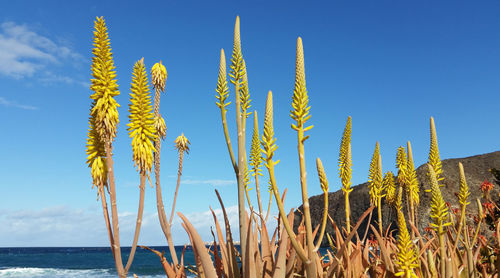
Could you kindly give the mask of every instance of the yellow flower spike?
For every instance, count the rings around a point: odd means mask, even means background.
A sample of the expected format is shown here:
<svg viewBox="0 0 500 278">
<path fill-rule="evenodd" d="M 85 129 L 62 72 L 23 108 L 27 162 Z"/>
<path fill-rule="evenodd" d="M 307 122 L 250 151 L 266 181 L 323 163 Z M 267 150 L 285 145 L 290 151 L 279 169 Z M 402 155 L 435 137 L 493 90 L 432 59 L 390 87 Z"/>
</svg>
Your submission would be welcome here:
<svg viewBox="0 0 500 278">
<path fill-rule="evenodd" d="M 469 188 L 467 184 L 466 180 L 462 163 L 459 163 L 460 183 L 459 193 L 458 195 L 459 203 L 464 207 L 469 204 L 471 203 L 467 200 L 470 195 Z"/>
<path fill-rule="evenodd" d="M 165 67 L 162 63 L 161 61 L 159 62 L 154 64 L 151 71 L 152 80 L 151 82 L 154 88 L 158 88 L 162 91 L 165 92 L 165 85 L 167 77 L 167 72 Z"/>
<path fill-rule="evenodd" d="M 242 114 L 242 117 L 248 118 L 248 117 L 251 113 L 252 112 L 247 112 L 250 108 L 251 107 L 250 103 L 251 101 L 249 92 L 248 81 L 246 66 L 244 58 L 242 61 L 243 72 L 242 82 L 241 80 L 240 98 Z"/>
<path fill-rule="evenodd" d="M 216 103 L 219 108 L 225 112 L 226 111 L 226 107 L 231 103 L 229 102 L 227 103 L 225 102 L 227 98 L 229 93 L 228 91 L 227 78 L 226 67 L 226 63 L 224 51 L 225 50 L 221 49 L 220 60 L 219 68 L 218 79 L 216 90 L 217 94 L 216 97 L 218 100 Z"/>
<path fill-rule="evenodd" d="M 270 90 L 267 97 L 265 114 L 264 129 L 262 137 L 262 143 L 263 148 L 262 152 L 266 155 L 266 166 L 267 168 L 270 162 L 276 164 L 280 161 L 274 162 L 272 160 L 274 153 L 277 148 L 276 142 L 276 138 L 274 138 L 273 117 L 273 108 L 272 93 Z"/>
<path fill-rule="evenodd" d="M 419 196 L 419 187 L 415 169 L 414 165 L 412 151 L 411 144 L 408 140 L 407 145 L 407 150 L 408 154 L 407 159 L 406 183 L 409 196 L 414 205 L 418 206 L 420 201 Z"/>
<path fill-rule="evenodd" d="M 181 133 L 181 135 L 176 138 L 174 142 L 175 142 L 175 148 L 176 148 L 178 152 L 184 152 L 189 153 L 189 144 L 190 144 L 189 140 L 185 137 L 183 133 Z"/>
<path fill-rule="evenodd" d="M 431 201 L 431 210 L 430 215 L 433 221 L 431 225 L 436 231 L 439 235 L 443 235 L 445 232 L 444 227 L 451 224 L 447 222 L 448 220 L 448 209 L 444 200 L 441 193 L 434 170 L 430 164 L 426 164 L 428 165 L 428 173 L 430 178 L 431 186 L 431 194 L 432 192 Z"/>
<path fill-rule="evenodd" d="M 341 141 L 340 149 L 339 154 L 339 161 L 338 159 L 339 167 L 339 175 L 342 179 L 342 174 L 344 170 L 344 164 L 345 158 L 347 155 L 347 150 L 349 143 L 350 145 L 351 137 L 351 119 L 350 115 L 347 119 L 346 125 L 343 134 Z"/>
<path fill-rule="evenodd" d="M 95 101 L 91 110 L 91 115 L 94 119 L 95 130 L 102 141 L 111 143 L 116 135 L 117 126 L 119 121 L 117 108 L 119 106 L 114 97 L 120 94 L 118 88 L 115 69 L 106 25 L 103 17 L 98 17 L 95 22 L 94 27 L 95 28 L 94 35 L 92 64 L 91 66 L 92 76 L 90 89 L 95 92 L 89 97 Z"/>
<path fill-rule="evenodd" d="M 95 186 L 107 186 L 107 178 L 106 155 L 104 142 L 100 138 L 96 131 L 94 122 L 95 120 L 92 115 L 89 120 L 89 126 L 87 142 L 86 146 L 87 162 L 86 162 L 91 169 L 91 175 L 93 182 L 92 188 Z M 98 192 L 99 195 L 99 189 Z"/>
<path fill-rule="evenodd" d="M 396 186 L 393 173 L 389 171 L 384 175 L 383 184 L 383 186 L 386 191 L 386 201 L 389 205 L 394 207 L 395 205 L 397 196 L 396 195 Z"/>
<path fill-rule="evenodd" d="M 399 232 L 398 237 L 397 244 L 398 250 L 396 263 L 398 267 L 398 271 L 395 275 L 407 278 L 414 277 L 418 277 L 413 270 L 419 266 L 415 250 L 412 242 L 407 228 L 405 219 L 401 207 L 401 200 L 402 190 L 400 186 L 397 202 L 399 206 L 397 210 L 397 219 Z"/>
<path fill-rule="evenodd" d="M 141 174 L 149 175 L 153 164 L 154 142 L 157 137 L 153 112 L 152 113 L 153 108 L 151 103 L 151 99 L 145 67 L 142 59 L 135 63 L 132 75 L 131 92 L 131 102 L 129 105 L 129 116 L 130 122 L 128 125 L 129 136 L 132 137 L 132 145 L 134 165 L 137 167 Z"/>
<path fill-rule="evenodd" d="M 164 120 L 162 116 L 160 115 L 157 116 L 159 117 L 155 117 L 154 120 L 154 124 L 157 134 L 161 139 L 165 139 L 166 133 L 167 128 Z"/>
<path fill-rule="evenodd" d="M 260 145 L 261 147 L 261 142 L 259 138 L 258 122 L 257 117 L 257 111 L 254 111 L 254 125 L 252 137 L 250 156 L 250 163 L 249 163 L 253 168 L 253 172 L 252 176 L 253 176 L 257 175 L 262 176 L 260 166 L 263 159 Z"/>
<path fill-rule="evenodd" d="M 369 186 L 369 192 L 371 204 L 378 207 L 378 198 L 382 198 L 383 192 L 383 179 L 381 166 L 381 162 L 379 146 L 379 142 L 377 141 L 370 165 L 368 181 L 369 183 L 368 188 Z"/>
<path fill-rule="evenodd" d="M 326 193 L 328 192 L 329 188 L 328 180 L 327 179 L 322 162 L 321 161 L 318 157 L 316 161 L 317 166 L 317 170 L 321 187 L 323 192 Z"/>
<path fill-rule="evenodd" d="M 406 183 L 405 185 L 406 180 L 407 164 L 407 160 L 406 151 L 404 147 L 400 146 L 398 149 L 397 153 L 396 162 L 396 166 L 398 169 L 397 181 L 400 186 L 404 188 L 406 188 Z"/>
<path fill-rule="evenodd" d="M 433 168 L 435 172 L 438 183 L 439 183 L 443 180 L 442 173 L 443 173 L 441 160 L 440 159 L 438 146 L 436 130 L 435 126 L 434 119 L 432 116 L 430 119 L 430 144 L 429 159 L 429 163 Z M 441 185 L 439 186 L 445 186 L 443 185 L 439 184 Z"/>
<path fill-rule="evenodd" d="M 241 85 L 242 78 L 245 74 L 245 69 L 243 65 L 243 57 L 241 49 L 240 26 L 240 21 L 239 16 L 237 16 L 234 29 L 234 33 L 233 50 L 231 62 L 232 62 L 230 67 L 231 69 L 230 74 L 232 84 L 237 84 L 239 81 Z"/>
<path fill-rule="evenodd" d="M 309 102 L 306 86 L 305 74 L 304 57 L 302 39 L 299 37 L 297 40 L 296 58 L 296 62 L 295 83 L 294 92 L 292 100 L 292 104 L 293 110 L 289 111 L 291 112 L 290 116 L 297 122 L 291 125 L 293 129 L 298 131 L 301 130 L 305 131 L 309 130 L 314 126 L 304 127 L 305 122 L 310 119 L 311 115 L 309 115 L 310 106 L 308 106 L 308 100 Z M 305 140 L 309 137 L 307 136 L 302 140 Z"/>
</svg>

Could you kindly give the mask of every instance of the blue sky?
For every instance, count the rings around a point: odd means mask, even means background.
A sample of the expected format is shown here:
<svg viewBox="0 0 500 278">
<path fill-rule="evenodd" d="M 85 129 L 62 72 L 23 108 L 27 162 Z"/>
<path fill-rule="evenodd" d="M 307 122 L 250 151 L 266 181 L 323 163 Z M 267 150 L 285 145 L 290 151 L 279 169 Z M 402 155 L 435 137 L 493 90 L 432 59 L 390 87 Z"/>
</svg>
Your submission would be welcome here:
<svg viewBox="0 0 500 278">
<path fill-rule="evenodd" d="M 396 148 L 411 140 L 416 166 L 426 162 L 429 146 L 429 116 L 435 116 L 441 157 L 448 158 L 470 156 L 499 150 L 498 107 L 500 100 L 500 40 L 499 1 L 438 1 L 329 1 L 312 3 L 285 1 L 157 1 L 10 1 L 2 4 L 0 15 L 0 147 L 0 246 L 108 246 L 100 204 L 91 188 L 90 172 L 85 163 L 85 143 L 90 102 L 90 65 L 93 22 L 96 16 L 104 16 L 108 27 L 121 94 L 118 98 L 120 122 L 114 153 L 122 245 L 130 245 L 137 211 L 139 177 L 133 166 L 130 142 L 126 131 L 131 75 L 134 62 L 143 57 L 148 69 L 161 59 L 168 70 L 166 94 L 162 95 L 160 110 L 167 123 L 167 138 L 162 147 L 162 181 L 165 204 L 169 213 L 176 178 L 177 154 L 173 147 L 173 140 L 183 132 L 191 142 L 191 152 L 185 159 L 183 176 L 177 209 L 190 217 L 208 241 L 211 222 L 209 207 L 219 208 L 214 189 L 219 190 L 236 224 L 236 185 L 222 131 L 219 111 L 214 102 L 220 49 L 230 58 L 233 26 L 236 15 L 240 15 L 243 53 L 247 66 L 252 108 L 259 111 L 259 122 L 262 129 L 266 93 L 273 90 L 275 123 L 278 148 L 276 158 L 281 160 L 276 169 L 280 191 L 288 187 L 287 208 L 300 206 L 300 192 L 295 133 L 290 127 L 289 113 L 293 88 L 296 38 L 302 36 L 304 44 L 307 86 L 310 100 L 313 129 L 306 144 L 306 159 L 310 197 L 321 193 L 315 169 L 316 156 L 322 159 L 333 192 L 340 189 L 337 168 L 338 147 L 347 116 L 352 116 L 353 184 L 366 182 L 370 159 L 377 139 L 380 143 L 384 171 L 394 170 Z M 154 190 L 147 186 L 144 224 L 140 244 L 165 245 L 156 215 Z M 181 227 L 174 221 L 174 243 L 184 243 L 187 239 Z M 234 106 L 230 105 L 228 119 L 235 143 Z M 230 86 L 232 101 L 234 92 Z"/>
</svg>

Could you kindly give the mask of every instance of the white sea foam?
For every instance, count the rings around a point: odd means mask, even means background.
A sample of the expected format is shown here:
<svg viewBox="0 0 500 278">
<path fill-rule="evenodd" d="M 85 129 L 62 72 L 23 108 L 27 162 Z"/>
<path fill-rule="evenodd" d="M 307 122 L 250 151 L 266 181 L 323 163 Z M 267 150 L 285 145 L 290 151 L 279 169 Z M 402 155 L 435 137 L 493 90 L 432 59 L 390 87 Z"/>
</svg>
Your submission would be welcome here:
<svg viewBox="0 0 500 278">
<path fill-rule="evenodd" d="M 79 278 L 83 277 L 96 278 L 115 278 L 116 274 L 111 271 L 107 269 L 91 269 L 87 270 L 69 269 L 45 268 L 29 268 L 16 267 L 10 268 L 0 269 L 0 277 L 30 278 Z M 140 277 L 151 278 L 161 277 L 165 277 L 164 273 L 163 275 L 140 275 Z M 128 277 L 133 277 L 132 274 Z"/>
</svg>

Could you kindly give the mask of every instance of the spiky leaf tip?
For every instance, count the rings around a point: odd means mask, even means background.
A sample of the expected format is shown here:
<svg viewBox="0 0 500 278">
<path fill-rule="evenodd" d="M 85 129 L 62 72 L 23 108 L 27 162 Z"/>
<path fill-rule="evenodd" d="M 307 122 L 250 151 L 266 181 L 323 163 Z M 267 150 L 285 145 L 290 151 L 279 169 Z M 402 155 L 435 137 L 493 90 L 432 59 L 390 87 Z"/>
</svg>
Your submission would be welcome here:
<svg viewBox="0 0 500 278">
<path fill-rule="evenodd" d="M 250 164 L 253 168 L 253 176 L 258 175 L 262 176 L 260 166 L 263 159 L 262 156 L 261 146 L 261 142 L 259 137 L 258 122 L 257 111 L 254 111 L 254 125 L 253 129 L 251 145 L 250 158 Z"/>
<path fill-rule="evenodd" d="M 153 154 L 155 150 L 154 143 L 157 137 L 157 131 L 155 125 L 153 110 L 145 66 L 142 59 L 135 63 L 132 75 L 132 77 L 129 110 L 130 114 L 129 116 L 130 122 L 127 126 L 128 126 L 129 135 L 132 139 L 133 160 L 140 173 L 148 175 L 151 170 L 153 162 Z"/>
<path fill-rule="evenodd" d="M 162 63 L 161 61 L 159 62 L 154 64 L 154 65 L 151 70 L 152 82 L 152 84 L 154 88 L 158 88 L 162 91 L 164 92 L 165 90 L 165 85 L 167 77 L 167 72 L 165 67 Z"/>
<path fill-rule="evenodd" d="M 430 164 L 426 164 L 428 165 L 428 174 L 430 178 L 431 188 L 431 208 L 430 215 L 433 221 L 431 225 L 436 231 L 436 232 L 444 234 L 445 232 L 443 228 L 444 227 L 452 224 L 448 222 L 448 208 L 442 196 L 435 173 L 433 168 Z"/>
<path fill-rule="evenodd" d="M 93 55 L 91 68 L 92 76 L 90 89 L 95 92 L 89 97 L 94 100 L 91 114 L 94 118 L 95 130 L 104 142 L 111 142 L 115 138 L 119 119 L 117 108 L 119 106 L 114 97 L 120 94 L 117 83 L 116 76 L 107 28 L 103 17 L 97 17 L 94 23 Z"/>
<path fill-rule="evenodd" d="M 217 86 L 215 91 L 217 92 L 216 97 L 218 101 L 216 104 L 221 110 L 225 112 L 227 110 L 226 107 L 231 103 L 229 102 L 225 103 L 229 93 L 228 89 L 227 80 L 226 65 L 226 61 L 224 51 L 225 50 L 221 49 L 220 58 L 218 77 Z"/>
<path fill-rule="evenodd" d="M 240 83 L 245 73 L 245 70 L 243 66 L 243 58 L 241 46 L 240 25 L 240 20 L 238 15 L 236 18 L 234 29 L 233 52 L 232 51 L 231 65 L 230 67 L 231 69 L 230 74 L 232 84 Z"/>
<path fill-rule="evenodd" d="M 316 163 L 319 180 L 322 190 L 325 194 L 328 192 L 329 188 L 329 186 L 325 171 L 322 163 L 320 159 L 321 158 L 317 158 Z"/>
<path fill-rule="evenodd" d="M 304 57 L 302 40 L 300 37 L 297 39 L 296 58 L 295 83 L 294 92 L 292 100 L 292 108 L 290 116 L 297 122 L 292 124 L 292 128 L 296 130 L 302 129 L 307 130 L 313 128 L 311 126 L 304 128 L 305 122 L 312 116 L 309 114 L 310 106 L 307 105 L 309 101 L 306 86 L 305 72 Z"/>
</svg>

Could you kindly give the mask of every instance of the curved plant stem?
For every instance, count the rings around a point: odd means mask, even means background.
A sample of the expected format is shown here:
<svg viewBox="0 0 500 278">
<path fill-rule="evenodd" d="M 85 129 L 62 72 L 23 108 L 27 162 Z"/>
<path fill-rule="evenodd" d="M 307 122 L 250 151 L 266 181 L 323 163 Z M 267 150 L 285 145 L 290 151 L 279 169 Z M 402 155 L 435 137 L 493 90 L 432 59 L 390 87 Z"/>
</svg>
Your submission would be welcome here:
<svg viewBox="0 0 500 278">
<path fill-rule="evenodd" d="M 113 236 L 113 246 L 115 257 L 115 263 L 117 271 L 119 277 L 126 277 L 121 256 L 120 242 L 119 237 L 119 227 L 117 207 L 116 198 L 116 192 L 113 167 L 112 148 L 111 143 L 112 142 L 108 141 L 105 143 L 106 161 L 108 169 L 108 177 L 109 181 L 108 183 L 110 192 L 111 212 L 112 216 Z"/>
<path fill-rule="evenodd" d="M 284 207 L 279 194 L 276 184 L 274 174 L 274 162 L 270 162 L 272 163 L 268 163 L 268 169 L 270 178 L 272 185 L 274 196 L 277 202 L 278 207 L 281 220 L 284 226 L 292 244 L 298 255 L 303 262 L 307 264 L 313 263 L 308 259 L 305 251 L 299 244 L 296 240 L 296 236 L 291 227 L 284 209 Z"/>
<path fill-rule="evenodd" d="M 107 206 L 106 198 L 104 188 L 104 186 L 99 186 L 99 188 L 98 188 L 100 192 L 102 206 L 103 208 L 103 212 L 107 230 L 108 230 L 108 234 L 110 242 L 112 254 L 113 254 L 113 257 L 115 257 L 115 251 L 113 247 L 114 246 L 113 235 L 113 230 L 112 232 L 109 216 L 109 212 Z"/>
<path fill-rule="evenodd" d="M 255 172 L 255 182 L 257 198 L 259 210 L 259 214 L 262 218 L 262 205 L 260 191 L 259 181 L 258 174 L 259 173 Z"/>
<path fill-rule="evenodd" d="M 273 193 L 271 190 L 268 204 L 267 214 L 266 212 L 265 222 L 267 222 L 270 212 L 271 205 L 272 203 L 272 199 Z"/>
<path fill-rule="evenodd" d="M 146 180 L 146 175 L 143 173 L 141 173 L 140 182 L 140 196 L 138 212 L 136 223 L 136 225 L 133 242 L 131 248 L 127 263 L 125 267 L 125 272 L 127 273 L 131 266 L 135 253 L 140 232 L 144 207 L 145 186 Z"/>
<path fill-rule="evenodd" d="M 328 214 L 328 192 L 325 192 L 324 195 L 324 208 L 322 221 L 320 233 L 315 246 L 314 251 L 315 252 L 320 248 L 324 235 L 324 234 L 326 227 L 327 220 Z"/>
<path fill-rule="evenodd" d="M 178 174 L 176 188 L 173 201 L 171 212 L 169 220 L 169 225 L 173 224 L 172 223 L 175 210 L 176 202 L 177 197 L 181 179 L 183 166 L 183 161 L 184 151 L 180 150 L 182 151 L 179 151 L 179 157 Z"/>
</svg>

